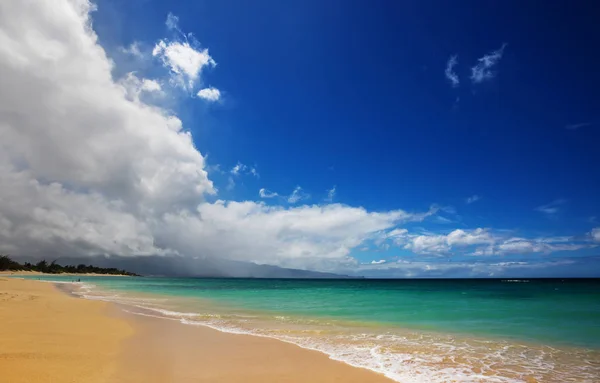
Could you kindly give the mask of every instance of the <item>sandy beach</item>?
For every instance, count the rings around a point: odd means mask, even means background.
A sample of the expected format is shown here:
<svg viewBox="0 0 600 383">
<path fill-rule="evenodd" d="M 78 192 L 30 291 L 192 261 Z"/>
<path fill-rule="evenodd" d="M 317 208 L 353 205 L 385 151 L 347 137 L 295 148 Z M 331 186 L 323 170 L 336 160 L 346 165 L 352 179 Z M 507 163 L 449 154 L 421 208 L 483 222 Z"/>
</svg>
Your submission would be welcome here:
<svg viewBox="0 0 600 383">
<path fill-rule="evenodd" d="M 77 299 L 59 291 L 53 284 L 34 281 L 5 278 L 0 278 L 0 370 L 2 374 L 1 382 L 10 383 L 34 383 L 103 382 L 110 381 L 116 370 L 118 358 L 121 353 L 122 341 L 134 333 L 130 324 L 109 315 L 109 304 L 102 302 Z"/>
<path fill-rule="evenodd" d="M 66 273 L 52 274 L 44 273 L 37 271 L 24 271 L 0 271 L 0 277 L 5 276 L 15 276 L 17 277 L 21 275 L 26 276 L 31 276 L 35 275 L 44 276 L 44 275 L 49 276 L 71 276 L 75 277 L 88 276 L 100 276 L 123 277 L 128 277 L 128 275 L 118 274 L 109 274 L 87 273 Z"/>
<path fill-rule="evenodd" d="M 329 359 L 326 355 L 272 339 L 243 335 L 228 334 L 200 326 L 187 326 L 171 320 L 140 316 L 125 312 L 120 306 L 98 301 L 91 301 L 73 297 L 57 289 L 53 284 L 0 277 L 0 369 L 3 373 L 3 381 L 14 383 L 27 382 L 122 382 L 126 383 L 233 382 L 343 382 L 390 383 L 389 379 L 368 370 L 360 369 Z"/>
</svg>

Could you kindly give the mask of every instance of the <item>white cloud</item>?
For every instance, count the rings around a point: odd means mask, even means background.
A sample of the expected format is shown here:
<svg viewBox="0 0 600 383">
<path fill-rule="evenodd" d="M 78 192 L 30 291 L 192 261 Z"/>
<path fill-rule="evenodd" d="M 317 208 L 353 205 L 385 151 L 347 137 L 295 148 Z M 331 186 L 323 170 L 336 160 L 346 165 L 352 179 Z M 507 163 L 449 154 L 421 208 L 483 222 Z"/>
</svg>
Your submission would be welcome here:
<svg viewBox="0 0 600 383">
<path fill-rule="evenodd" d="M 164 96 L 161 85 L 156 80 L 148 79 L 143 78 L 143 79 L 138 78 L 134 72 L 130 72 L 118 81 L 119 85 L 121 86 L 125 93 L 126 98 L 132 101 L 139 102 L 139 98 L 144 91 L 146 95 L 151 94 L 158 96 Z"/>
<path fill-rule="evenodd" d="M 190 134 L 181 130 L 181 121 L 165 111 L 144 104 L 135 98 L 129 97 L 126 86 L 113 81 L 111 74 L 113 64 L 106 56 L 90 26 L 89 12 L 94 6 L 83 0 L 40 2 L 1 2 L 0 10 L 0 89 L 12 91 L 0 91 L 0 134 L 3 138 L 1 143 L 0 176 L 3 180 L 0 192 L 0 219 L 7 223 L 0 242 L 31 252 L 58 247 L 84 253 L 103 253 L 146 254 L 155 250 L 152 235 L 153 218 L 148 213 L 160 214 L 171 209 L 185 209 L 203 199 L 205 194 L 215 193 L 204 169 L 204 158 L 194 147 Z"/>
<path fill-rule="evenodd" d="M 398 228 L 392 230 L 386 234 L 387 238 L 401 237 L 405 236 L 408 232 L 408 230 L 403 228 L 402 229 Z"/>
<path fill-rule="evenodd" d="M 346 262 L 351 249 L 357 247 L 375 233 L 400 223 L 415 219 L 415 215 L 399 210 L 381 213 L 368 212 L 362 208 L 354 208 L 337 204 L 322 206 L 303 206 L 287 208 L 248 201 L 244 202 L 229 202 L 219 201 L 213 204 L 203 203 L 197 207 L 202 220 L 190 214 L 172 214 L 165 218 L 165 231 L 161 232 L 160 242 L 170 245 L 176 243 L 183 253 L 198 253 L 200 248 L 203 254 L 221 256 L 226 253 L 230 259 L 249 260 L 262 263 L 274 263 L 286 266 L 322 267 L 327 261 Z"/>
<path fill-rule="evenodd" d="M 600 242 L 600 227 L 599 227 L 592 229 L 592 231 L 590 233 L 591 236 L 594 241 L 599 242 Z"/>
<path fill-rule="evenodd" d="M 505 42 L 500 48 L 496 50 L 489 53 L 478 59 L 478 63 L 473 67 L 471 69 L 471 79 L 472 83 L 476 84 L 481 83 L 487 80 L 490 80 L 495 77 L 496 73 L 492 69 L 499 61 L 503 57 L 504 50 L 507 45 Z"/>
<path fill-rule="evenodd" d="M 481 197 L 477 195 L 475 195 L 468 197 L 465 202 L 467 203 L 465 204 L 471 204 L 481 199 Z"/>
<path fill-rule="evenodd" d="M 212 67 L 216 66 L 216 62 L 209 54 L 208 49 L 196 49 L 187 41 L 172 41 L 165 39 L 161 39 L 155 45 L 151 55 L 160 59 L 165 67 L 171 71 L 172 76 L 171 80 L 174 85 L 179 86 L 186 90 L 191 90 L 200 78 L 202 70 L 206 67 Z"/>
<path fill-rule="evenodd" d="M 560 251 L 573 251 L 590 247 L 590 245 L 586 243 L 561 243 L 560 239 L 553 240 L 543 239 L 535 239 L 531 240 L 520 238 L 511 238 L 502 243 L 497 246 L 495 253 L 499 255 L 510 254 L 544 253 L 550 253 Z"/>
<path fill-rule="evenodd" d="M 155 80 L 147 79 L 143 79 L 142 82 L 142 90 L 149 92 L 160 92 L 162 89 L 161 85 Z"/>
<path fill-rule="evenodd" d="M 278 197 L 279 195 L 278 193 L 274 192 L 272 192 L 264 188 L 261 188 L 259 191 L 259 196 L 262 198 L 271 198 Z"/>
<path fill-rule="evenodd" d="M 235 186 L 235 182 L 234 177 L 238 177 L 249 174 L 255 176 L 253 177 L 259 178 L 259 175 L 255 167 L 250 167 L 238 161 L 238 162 L 230 171 L 231 176 L 229 176 L 227 185 L 225 190 L 233 190 Z"/>
<path fill-rule="evenodd" d="M 449 80 L 453 87 L 458 87 L 460 82 L 459 78 L 455 71 L 454 72 L 454 68 L 458 63 L 458 55 L 454 55 L 449 58 L 449 59 L 446 66 L 445 73 L 446 78 Z"/>
<path fill-rule="evenodd" d="M 412 234 L 403 228 L 392 236 L 389 232 L 388 237 L 393 239 L 395 244 L 418 254 L 439 255 L 448 255 L 459 252 L 476 256 L 484 256 L 514 254 L 543 253 L 550 253 L 560 251 L 572 251 L 595 246 L 587 241 L 577 241 L 572 237 L 565 236 L 555 237 L 527 238 L 505 236 L 500 233 L 494 233 L 488 229 L 479 228 L 472 230 L 457 229 L 447 234 Z"/>
<path fill-rule="evenodd" d="M 120 79 L 113 79 L 114 63 L 107 56 L 92 28 L 89 15 L 94 6 L 86 0 L 31 0 L 0 2 L 0 168 L 0 251 L 12 254 L 49 257 L 95 255 L 142 256 L 152 254 L 198 255 L 318 269 L 357 264 L 349 256 L 350 252 L 378 233 L 391 230 L 408 221 L 419 221 L 434 213 L 410 213 L 400 210 L 370 212 L 363 208 L 334 204 L 290 207 L 270 206 L 256 202 L 206 202 L 206 196 L 216 192 L 207 174 L 205 158 L 196 148 L 190 132 L 184 129 L 182 121 L 167 110 L 151 104 L 138 92 L 157 91 L 155 84 L 131 73 Z M 173 45 L 163 40 L 156 54 L 183 75 L 190 77 L 203 65 L 181 64 L 178 57 L 171 56 Z"/>
<path fill-rule="evenodd" d="M 384 259 L 378 261 L 374 260 L 369 264 L 375 265 L 379 264 L 383 264 L 386 263 L 386 260 L 382 260 Z"/>
<path fill-rule="evenodd" d="M 220 100 L 221 94 L 219 90 L 213 87 L 208 87 L 210 88 L 205 88 L 198 91 L 197 96 L 208 101 L 213 102 Z"/>
<path fill-rule="evenodd" d="M 287 201 L 292 204 L 294 204 L 302 200 L 307 199 L 311 196 L 304 192 L 300 186 L 297 186 L 293 191 L 291 195 L 288 197 Z"/>
<path fill-rule="evenodd" d="M 243 172 L 247 167 L 247 166 L 239 162 L 232 168 L 231 173 L 231 174 L 236 175 L 236 176 Z"/>
</svg>

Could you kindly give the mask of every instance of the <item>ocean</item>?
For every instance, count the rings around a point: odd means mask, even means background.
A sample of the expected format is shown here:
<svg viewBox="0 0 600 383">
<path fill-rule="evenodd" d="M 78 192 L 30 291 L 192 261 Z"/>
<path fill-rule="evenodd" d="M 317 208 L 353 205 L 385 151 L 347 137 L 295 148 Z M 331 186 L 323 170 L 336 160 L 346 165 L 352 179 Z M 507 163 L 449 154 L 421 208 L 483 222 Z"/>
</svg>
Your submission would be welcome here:
<svg viewBox="0 0 600 383">
<path fill-rule="evenodd" d="M 333 359 L 381 373 L 399 382 L 600 382 L 600 280 L 581 279 L 479 280 L 383 280 L 369 279 L 347 280 L 220 279 L 166 278 L 82 277 L 76 293 L 84 298 L 111 301 L 126 305 L 125 309 L 139 315 L 159 316 L 179 320 L 182 324 L 207 326 L 221 331 L 271 337 L 325 353 Z M 48 276 L 41 279 L 69 282 L 77 277 Z"/>
</svg>

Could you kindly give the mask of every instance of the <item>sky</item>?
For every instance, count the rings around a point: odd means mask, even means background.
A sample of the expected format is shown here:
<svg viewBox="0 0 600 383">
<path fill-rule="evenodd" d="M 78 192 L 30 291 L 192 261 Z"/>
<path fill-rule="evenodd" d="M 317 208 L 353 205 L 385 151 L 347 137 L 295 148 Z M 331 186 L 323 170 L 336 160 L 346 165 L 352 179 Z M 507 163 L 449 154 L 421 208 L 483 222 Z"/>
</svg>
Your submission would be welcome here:
<svg viewBox="0 0 600 383">
<path fill-rule="evenodd" d="M 55 0 L 1 1 L 0 7 L 0 252 L 21 256 L 54 257 L 90 256 L 215 258 L 372 277 L 600 276 L 600 107 L 598 57 L 592 47 L 600 45 L 593 3 L 524 4 L 516 1 L 463 2 L 423 1 L 265 1 Z"/>
</svg>

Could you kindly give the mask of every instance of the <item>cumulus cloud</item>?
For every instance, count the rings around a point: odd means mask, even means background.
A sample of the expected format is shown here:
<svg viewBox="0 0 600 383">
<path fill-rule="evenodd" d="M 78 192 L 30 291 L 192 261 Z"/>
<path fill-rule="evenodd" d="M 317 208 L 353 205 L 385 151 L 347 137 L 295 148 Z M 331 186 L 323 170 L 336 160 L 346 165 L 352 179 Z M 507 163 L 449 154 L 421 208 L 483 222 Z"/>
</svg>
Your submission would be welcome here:
<svg viewBox="0 0 600 383">
<path fill-rule="evenodd" d="M 57 257 L 110 255 L 123 256 L 170 255 L 215 257 L 307 268 L 327 269 L 356 263 L 348 254 L 378 232 L 393 230 L 405 222 L 423 220 L 433 212 L 411 213 L 401 210 L 370 212 L 363 208 L 334 204 L 322 206 L 268 206 L 260 202 L 206 201 L 216 191 L 206 171 L 206 162 L 180 119 L 165 109 L 150 103 L 144 94 L 160 91 L 160 82 L 131 73 L 122 78 L 113 78 L 115 63 L 107 56 L 92 27 L 89 14 L 95 6 L 86 0 L 32 0 L 0 2 L 0 172 L 0 251 L 19 256 Z M 184 79 L 197 81 L 203 66 L 213 65 L 207 51 L 197 51 L 185 43 L 160 40 L 154 52 L 173 72 Z M 293 202 L 300 201 L 300 188 Z"/>
<path fill-rule="evenodd" d="M 479 58 L 477 64 L 471 68 L 471 76 L 470 78 L 473 84 L 478 84 L 488 80 L 490 80 L 496 76 L 496 72 L 492 70 L 495 65 L 499 62 L 503 55 L 504 50 L 507 45 L 505 42 L 500 48 L 485 55 L 483 57 Z"/>
<path fill-rule="evenodd" d="M 469 197 L 465 200 L 466 204 L 471 204 L 475 202 L 480 200 L 482 198 L 478 195 L 474 195 Z"/>
<path fill-rule="evenodd" d="M 382 264 L 386 263 L 386 260 L 382 260 L 384 259 L 380 260 L 377 260 L 379 261 L 375 260 L 371 261 L 372 266 L 373 265 Z"/>
<path fill-rule="evenodd" d="M 198 48 L 199 44 L 190 33 L 187 37 L 179 28 L 178 24 L 179 19 L 170 12 L 167 17 L 166 23 L 168 30 L 177 30 L 184 37 L 183 41 L 177 40 L 161 39 L 155 45 L 152 51 L 152 55 L 160 59 L 164 67 L 170 70 L 171 74 L 171 82 L 175 85 L 187 90 L 191 90 L 200 79 L 201 73 L 205 67 L 212 67 L 216 66 L 216 62 L 210 55 L 207 48 L 203 49 Z"/>
<path fill-rule="evenodd" d="M 186 89 L 192 89 L 194 85 L 199 79 L 202 69 L 207 66 L 216 66 L 216 63 L 208 53 L 208 49 L 200 50 L 196 50 L 187 42 L 170 41 L 163 39 L 156 44 L 152 52 L 152 55 L 161 59 L 164 66 L 172 72 L 172 83 Z"/>
<path fill-rule="evenodd" d="M 461 253 L 476 256 L 486 256 L 511 254 L 550 253 L 560 251 L 572 251 L 596 246 L 582 239 L 578 241 L 569 236 L 529 238 L 515 237 L 508 236 L 504 233 L 496 233 L 489 229 L 479 228 L 473 230 L 456 229 L 447 234 L 436 234 L 432 233 L 418 234 L 411 233 L 404 229 L 391 231 L 386 235 L 398 246 L 418 254 L 433 255 L 448 255 Z"/>
<path fill-rule="evenodd" d="M 347 261 L 350 251 L 378 232 L 401 223 L 419 219 L 418 215 L 399 210 L 379 213 L 369 212 L 362 208 L 355 208 L 337 204 L 322 206 L 301 206 L 289 209 L 279 206 L 269 206 L 261 203 L 251 202 L 218 201 L 214 203 L 204 203 L 198 206 L 198 212 L 202 220 L 191 214 L 171 214 L 166 217 L 165 231 L 161 232 L 160 243 L 177 244 L 186 253 L 195 253 L 200 245 L 205 253 L 215 256 L 226 254 L 230 259 L 249 260 L 260 263 L 276 263 L 283 266 L 300 267 L 313 266 L 323 268 L 327 260 L 338 262 Z"/>
<path fill-rule="evenodd" d="M 31 251 L 57 246 L 85 253 L 103 253 L 122 252 L 132 255 L 157 251 L 151 235 L 152 219 L 147 214 L 188 208 L 215 191 L 204 169 L 204 158 L 195 148 L 189 133 L 182 131 L 181 120 L 165 111 L 144 104 L 135 97 L 128 97 L 128 83 L 114 82 L 111 76 L 112 63 L 106 56 L 90 26 L 89 12 L 94 8 L 88 1 L 63 1 L 59 4 L 39 1 L 33 7 L 22 2 L 3 2 L 0 6 L 0 89 L 0 133 L 2 137 L 0 216 L 3 226 L 1 243 Z M 137 80 L 131 73 L 129 79 L 147 89 L 150 83 Z M 36 31 L 26 35 L 23 30 Z M 66 11 L 56 13 L 56 7 Z"/>
<path fill-rule="evenodd" d="M 197 96 L 207 101 L 214 102 L 218 101 L 220 99 L 221 95 L 220 91 L 217 89 L 213 87 L 208 87 L 210 88 L 205 88 L 200 90 L 197 94 Z"/>
<path fill-rule="evenodd" d="M 454 55 L 449 58 L 449 59 L 446 66 L 445 72 L 444 72 L 446 77 L 450 82 L 453 87 L 458 87 L 460 82 L 459 78 L 455 71 L 454 72 L 454 68 L 458 63 L 458 55 Z"/>
</svg>

